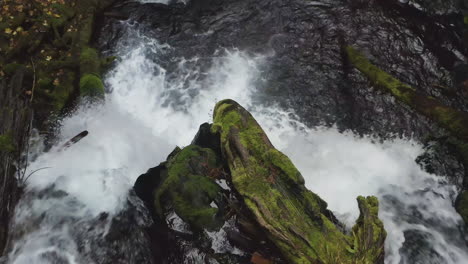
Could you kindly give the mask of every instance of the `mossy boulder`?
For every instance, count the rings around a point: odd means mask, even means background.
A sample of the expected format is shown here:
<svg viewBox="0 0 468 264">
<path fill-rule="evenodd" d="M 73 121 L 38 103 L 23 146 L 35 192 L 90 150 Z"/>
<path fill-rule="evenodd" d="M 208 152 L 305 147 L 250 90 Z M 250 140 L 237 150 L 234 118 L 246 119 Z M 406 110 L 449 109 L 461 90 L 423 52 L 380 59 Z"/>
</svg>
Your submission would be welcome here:
<svg viewBox="0 0 468 264">
<path fill-rule="evenodd" d="M 219 167 L 219 162 L 213 150 L 193 145 L 191 145 L 169 156 L 165 164 L 166 171 L 160 174 L 159 184 L 154 191 L 154 205 L 155 211 L 162 219 L 171 208 L 172 210 L 195 230 L 200 230 L 204 229 L 213 230 L 219 229 L 222 225 L 224 221 L 218 217 L 218 206 L 211 206 L 217 203 L 221 197 L 221 189 L 215 182 L 213 177 L 216 171 Z"/>
<path fill-rule="evenodd" d="M 384 250 L 383 245 L 386 235 L 382 222 L 378 218 L 378 203 L 376 197 L 358 198 L 361 215 L 353 230 L 354 236 L 345 235 L 337 226 L 337 220 L 327 208 L 327 204 L 319 196 L 305 188 L 303 177 L 287 156 L 274 148 L 263 130 L 249 112 L 233 100 L 224 100 L 217 104 L 214 111 L 214 122 L 211 132 L 219 134 L 222 154 L 229 167 L 233 186 L 239 194 L 255 219 L 264 230 L 268 237 L 278 248 L 289 263 L 378 263 L 383 261 Z M 357 262 L 363 259 L 367 262 Z"/>
<path fill-rule="evenodd" d="M 85 74 L 80 80 L 80 95 L 84 97 L 91 97 L 100 98 L 104 97 L 105 89 L 104 91 L 104 86 L 102 80 L 97 76 L 93 74 Z"/>
</svg>

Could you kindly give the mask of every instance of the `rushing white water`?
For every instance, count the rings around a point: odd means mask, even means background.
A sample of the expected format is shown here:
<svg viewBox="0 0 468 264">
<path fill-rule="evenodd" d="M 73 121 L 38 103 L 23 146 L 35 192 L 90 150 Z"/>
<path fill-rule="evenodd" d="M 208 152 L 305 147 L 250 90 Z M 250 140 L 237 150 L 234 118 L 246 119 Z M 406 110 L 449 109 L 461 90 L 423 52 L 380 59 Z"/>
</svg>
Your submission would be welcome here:
<svg viewBox="0 0 468 264">
<path fill-rule="evenodd" d="M 192 65 L 198 58 L 178 58 L 178 78 L 168 78 L 168 72 L 156 63 L 158 57 L 172 48 L 141 35 L 130 27 L 118 50 L 121 61 L 107 76 L 106 83 L 109 93 L 101 105 L 83 106 L 71 116 L 63 120 L 59 143 L 49 151 L 40 155 L 30 166 L 29 171 L 44 167 L 52 167 L 34 174 L 28 182 L 30 191 L 43 189 L 54 183 L 56 189 L 65 191 L 79 203 L 78 210 L 72 210 L 61 199 L 37 200 L 32 208 L 19 206 L 15 220 L 17 226 L 26 225 L 31 215 L 46 214 L 51 219 L 18 241 L 10 257 L 10 263 L 50 263 L 38 256 L 48 251 L 60 251 L 70 263 L 80 263 L 76 247 L 68 234 L 67 226 L 58 230 L 51 228 L 54 222 L 67 217 L 92 218 L 104 211 L 112 215 L 121 210 L 128 191 L 139 174 L 161 162 L 174 147 L 188 145 L 202 122 L 210 122 L 212 109 L 217 101 L 226 98 L 234 99 L 249 109 L 265 129 L 276 147 L 288 154 L 306 178 L 306 186 L 327 200 L 330 207 L 349 228 L 359 215 L 355 198 L 359 195 L 377 195 L 381 201 L 380 215 L 388 232 L 386 247 L 386 264 L 411 263 L 467 263 L 468 257 L 466 248 L 457 236 L 461 220 L 451 205 L 456 189 L 439 177 L 423 172 L 414 159 L 424 151 L 420 145 L 410 140 L 402 139 L 383 141 L 369 137 L 360 138 L 351 133 L 340 133 L 334 128 L 309 128 L 298 121 L 293 112 L 275 107 L 264 107 L 253 99 L 257 92 L 254 85 L 262 80 L 259 67 L 265 60 L 260 56 L 253 58 L 235 50 L 219 52 L 213 59 L 211 70 L 202 74 Z M 405 244 L 405 232 L 416 233 L 431 244 L 430 249 Z M 90 135 L 64 151 L 59 148 L 64 142 L 83 130 L 88 130 Z M 60 241 L 47 239 L 53 235 L 60 237 Z"/>
</svg>

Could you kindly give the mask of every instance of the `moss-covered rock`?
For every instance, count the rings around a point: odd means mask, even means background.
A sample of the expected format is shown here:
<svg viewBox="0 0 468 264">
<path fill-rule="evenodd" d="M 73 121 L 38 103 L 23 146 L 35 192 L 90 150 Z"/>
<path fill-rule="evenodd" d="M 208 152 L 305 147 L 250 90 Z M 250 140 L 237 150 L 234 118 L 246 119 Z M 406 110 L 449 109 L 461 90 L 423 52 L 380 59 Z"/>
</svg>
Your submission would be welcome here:
<svg viewBox="0 0 468 264">
<path fill-rule="evenodd" d="M 84 97 L 103 97 L 104 95 L 104 86 L 102 80 L 97 76 L 93 74 L 85 74 L 80 80 L 80 95 Z"/>
<path fill-rule="evenodd" d="M 378 207 L 379 203 L 377 198 L 372 196 L 366 197 L 359 196 L 357 199 L 360 212 L 360 215 L 355 225 L 352 230 L 353 232 L 354 245 L 352 251 L 356 253 L 355 258 L 358 263 L 369 263 L 384 262 L 384 248 L 383 248 L 386 235 L 383 224 L 378 217 Z M 381 245 L 379 247 L 375 245 Z M 375 258 L 375 257 L 377 257 L 377 262 Z"/>
<path fill-rule="evenodd" d="M 429 96 L 417 91 L 416 89 L 400 81 L 371 63 L 366 57 L 354 48 L 350 46 L 345 48 L 350 62 L 376 86 L 386 92 L 390 93 L 399 100 L 408 105 L 420 113 L 430 118 L 449 131 L 455 136 L 464 140 L 468 140 L 468 113 L 454 109 L 443 104 L 433 97 Z"/>
<path fill-rule="evenodd" d="M 219 133 L 223 157 L 230 169 L 232 184 L 269 238 L 280 250 L 289 263 L 376 263 L 383 260 L 383 244 L 386 234 L 382 224 L 377 217 L 378 203 L 376 197 L 358 198 L 361 212 L 359 220 L 354 228 L 355 237 L 346 236 L 336 225 L 336 220 L 327 208 L 327 204 L 317 195 L 305 188 L 303 178 L 287 156 L 275 149 L 262 129 L 250 113 L 232 100 L 224 100 L 217 104 L 214 111 L 214 123 L 212 127 L 213 133 Z M 356 262 L 364 259 L 369 262 Z"/>
<path fill-rule="evenodd" d="M 221 188 L 217 185 L 212 177 L 214 172 L 219 166 L 215 153 L 211 149 L 199 147 L 195 145 L 191 145 L 169 156 L 165 165 L 167 173 L 161 174 L 162 178 L 154 192 L 154 207 L 157 214 L 163 218 L 168 208 L 173 209 L 176 214 L 196 230 L 209 229 L 219 229 L 222 225 L 224 221 L 217 217 L 218 207 L 211 206 L 221 195 Z"/>
<path fill-rule="evenodd" d="M 416 111 L 426 116 L 448 131 L 453 138 L 449 142 L 454 145 L 458 155 L 465 168 L 465 174 L 464 185 L 466 189 L 468 185 L 468 113 L 455 109 L 444 104 L 435 98 L 419 92 L 414 88 L 400 81 L 371 63 L 367 58 L 353 47 L 349 46 L 345 48 L 349 61 L 377 87 L 389 93 L 402 102 L 406 104 Z M 463 208 L 468 208 L 468 200 L 460 194 L 459 202 L 456 208 L 465 220 L 465 223 L 468 224 L 466 212 Z"/>
</svg>

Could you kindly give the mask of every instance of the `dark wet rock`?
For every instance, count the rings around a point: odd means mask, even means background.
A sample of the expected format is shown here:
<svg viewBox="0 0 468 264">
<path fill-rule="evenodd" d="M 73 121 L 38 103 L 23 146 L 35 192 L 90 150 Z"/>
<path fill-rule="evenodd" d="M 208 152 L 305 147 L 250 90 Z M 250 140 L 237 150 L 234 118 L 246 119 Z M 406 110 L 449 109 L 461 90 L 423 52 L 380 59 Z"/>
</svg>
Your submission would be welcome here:
<svg viewBox="0 0 468 264">
<path fill-rule="evenodd" d="M 458 197 L 455 203 L 455 207 L 465 222 L 466 223 L 468 224 L 468 191 L 466 190 L 464 191 L 462 191 Z"/>
<path fill-rule="evenodd" d="M 436 250 L 433 249 L 431 244 L 428 242 L 434 239 L 431 234 L 420 230 L 409 230 L 404 233 L 405 236 L 404 247 L 402 247 L 401 252 L 403 257 L 402 262 L 411 262 L 415 259 L 420 259 L 421 256 L 425 256 L 427 264 L 445 264 L 443 257 L 438 254 Z"/>
<path fill-rule="evenodd" d="M 205 123 L 201 125 L 195 137 L 192 142 L 193 145 L 195 145 L 199 146 L 203 148 L 209 148 L 215 151 L 215 153 L 220 153 L 221 151 L 220 146 L 219 137 L 214 134 L 211 130 L 211 125 L 207 123 Z"/>
</svg>

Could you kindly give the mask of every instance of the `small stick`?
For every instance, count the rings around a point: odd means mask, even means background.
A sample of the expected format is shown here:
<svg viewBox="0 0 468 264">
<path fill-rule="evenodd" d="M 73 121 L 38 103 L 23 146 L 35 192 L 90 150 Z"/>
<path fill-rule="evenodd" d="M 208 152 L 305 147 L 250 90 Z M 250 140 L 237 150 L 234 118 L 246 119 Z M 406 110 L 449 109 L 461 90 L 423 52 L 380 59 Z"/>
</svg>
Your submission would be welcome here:
<svg viewBox="0 0 468 264">
<path fill-rule="evenodd" d="M 33 82 L 31 92 L 30 104 L 32 102 L 34 95 L 35 86 L 36 80 L 36 74 L 35 65 L 33 60 L 32 57 L 30 59 L 32 64 L 33 70 Z"/>
</svg>

